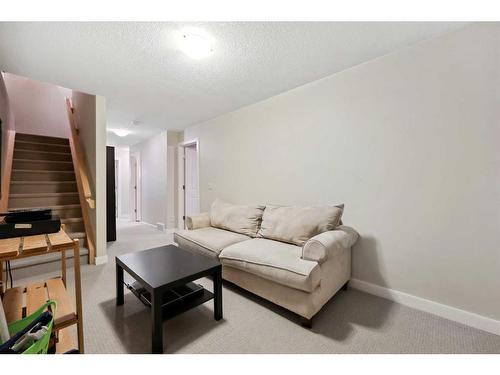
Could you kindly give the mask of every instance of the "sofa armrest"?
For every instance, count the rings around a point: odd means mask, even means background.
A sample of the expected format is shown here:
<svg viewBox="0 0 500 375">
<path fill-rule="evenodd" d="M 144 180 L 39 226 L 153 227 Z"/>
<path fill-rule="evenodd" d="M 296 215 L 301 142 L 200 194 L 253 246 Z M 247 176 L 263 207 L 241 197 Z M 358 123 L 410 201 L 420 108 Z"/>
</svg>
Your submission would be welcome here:
<svg viewBox="0 0 500 375">
<path fill-rule="evenodd" d="M 347 226 L 341 225 L 334 230 L 321 233 L 309 239 L 304 245 L 302 251 L 302 259 L 316 261 L 321 264 L 329 258 L 335 257 L 338 254 L 344 250 L 349 249 L 355 244 L 359 236 L 357 232 L 354 229 Z"/>
<path fill-rule="evenodd" d="M 204 212 L 206 213 L 202 213 L 189 216 L 186 217 L 186 226 L 188 230 L 192 230 L 207 227 L 211 226 L 210 225 L 210 216 L 208 212 Z"/>
</svg>

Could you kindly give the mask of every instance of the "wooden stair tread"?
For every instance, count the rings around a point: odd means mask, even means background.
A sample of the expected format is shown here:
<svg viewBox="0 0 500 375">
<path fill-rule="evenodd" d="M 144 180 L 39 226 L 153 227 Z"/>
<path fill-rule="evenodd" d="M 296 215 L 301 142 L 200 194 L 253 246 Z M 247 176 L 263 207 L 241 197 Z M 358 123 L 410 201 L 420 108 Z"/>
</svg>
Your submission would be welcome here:
<svg viewBox="0 0 500 375">
<path fill-rule="evenodd" d="M 34 134 L 32 134 L 16 132 L 16 136 L 15 139 L 16 141 L 35 142 L 40 142 L 49 144 L 64 145 L 69 145 L 69 139 L 65 138 L 49 136 Z"/>
<path fill-rule="evenodd" d="M 74 239 L 78 238 L 78 239 L 87 237 L 85 232 L 69 232 L 68 235 L 69 236 Z"/>
<path fill-rule="evenodd" d="M 13 158 L 13 161 L 31 162 L 38 163 L 58 163 L 73 164 L 73 161 L 68 161 L 50 160 L 31 159 L 17 158 Z"/>
<path fill-rule="evenodd" d="M 32 185 L 38 185 L 45 184 L 43 185 L 58 184 L 76 184 L 76 180 L 72 180 L 54 181 L 42 181 L 22 180 L 15 180 L 17 181 L 12 180 L 11 183 L 12 184 Z"/>
<path fill-rule="evenodd" d="M 23 315 L 23 294 L 24 288 L 19 287 L 15 287 L 7 290 L 4 295 L 2 302 L 4 307 L 6 319 L 8 323 L 16 321 L 22 319 Z"/>
<path fill-rule="evenodd" d="M 77 195 L 80 193 L 76 192 L 59 192 L 57 193 L 22 193 L 10 194 L 9 196 L 14 198 L 21 197 L 45 197 L 62 196 Z"/>
<path fill-rule="evenodd" d="M 18 208 L 15 209 L 28 209 L 45 208 L 43 209 L 49 208 L 53 210 L 62 210 L 67 209 L 80 208 L 80 205 L 78 204 L 70 204 L 66 205 L 59 205 L 34 207 Z"/>
<path fill-rule="evenodd" d="M 0 257 L 8 257 L 15 256 L 18 254 L 21 241 L 21 239 L 17 237 L 15 238 L 0 239 Z"/>
<path fill-rule="evenodd" d="M 61 219 L 61 222 L 65 224 L 70 223 L 82 222 L 83 221 L 83 217 L 74 217 L 72 218 L 67 218 Z"/>
<path fill-rule="evenodd" d="M 20 149 L 16 149 L 15 147 L 14 151 L 20 152 L 33 153 L 49 154 L 62 155 L 71 155 L 71 152 L 64 152 L 50 151 L 38 150 Z"/>
<path fill-rule="evenodd" d="M 70 170 L 41 170 L 23 169 L 12 169 L 12 172 L 23 172 L 42 173 L 69 173 L 74 174 L 74 171 Z"/>
<path fill-rule="evenodd" d="M 41 142 L 24 140 L 20 139 L 16 139 L 15 142 L 16 143 L 33 144 L 42 145 L 46 145 L 62 147 L 70 147 L 69 144 L 69 139 L 67 144 L 60 143 L 62 144 L 53 143 Z"/>
</svg>

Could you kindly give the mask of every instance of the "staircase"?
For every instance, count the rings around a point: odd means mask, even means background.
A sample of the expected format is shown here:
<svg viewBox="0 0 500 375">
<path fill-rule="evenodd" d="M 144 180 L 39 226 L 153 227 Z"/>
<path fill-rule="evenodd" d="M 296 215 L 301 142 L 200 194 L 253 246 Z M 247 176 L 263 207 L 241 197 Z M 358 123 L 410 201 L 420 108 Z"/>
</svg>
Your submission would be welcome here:
<svg viewBox="0 0 500 375">
<path fill-rule="evenodd" d="M 86 238 L 82 214 L 69 141 L 68 139 L 16 133 L 15 138 L 13 161 L 8 205 L 9 209 L 42 208 L 51 208 L 54 214 L 59 216 L 71 238 L 78 238 L 82 247 L 86 247 Z"/>
</svg>

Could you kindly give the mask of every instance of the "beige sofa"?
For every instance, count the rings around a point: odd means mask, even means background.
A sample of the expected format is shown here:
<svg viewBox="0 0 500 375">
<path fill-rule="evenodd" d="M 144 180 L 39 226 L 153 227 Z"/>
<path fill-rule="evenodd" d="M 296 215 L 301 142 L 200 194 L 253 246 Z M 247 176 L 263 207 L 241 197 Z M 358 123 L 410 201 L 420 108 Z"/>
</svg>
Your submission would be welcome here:
<svg viewBox="0 0 500 375">
<path fill-rule="evenodd" d="M 287 309 L 301 316 L 303 325 L 310 326 L 314 315 L 343 287 L 347 284 L 351 274 L 351 248 L 358 239 L 356 230 L 341 224 L 342 206 L 303 207 L 261 206 L 253 207 L 232 205 L 218 200 L 213 203 L 210 212 L 191 216 L 186 219 L 187 229 L 174 232 L 174 240 L 182 248 L 218 258 L 223 266 L 223 278 L 253 293 Z"/>
</svg>

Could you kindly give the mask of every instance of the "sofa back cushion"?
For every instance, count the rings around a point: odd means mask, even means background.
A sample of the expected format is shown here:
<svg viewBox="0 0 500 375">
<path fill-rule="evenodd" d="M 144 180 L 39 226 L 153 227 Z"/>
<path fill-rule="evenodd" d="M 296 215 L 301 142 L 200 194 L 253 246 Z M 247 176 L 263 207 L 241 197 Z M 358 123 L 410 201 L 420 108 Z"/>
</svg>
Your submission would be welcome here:
<svg viewBox="0 0 500 375">
<path fill-rule="evenodd" d="M 234 205 L 217 199 L 212 204 L 210 212 L 210 218 L 211 226 L 247 235 L 255 238 L 259 229 L 264 210 L 264 206 L 254 206 Z"/>
<path fill-rule="evenodd" d="M 343 204 L 335 206 L 301 207 L 295 206 L 266 206 L 264 212 L 260 229 L 257 236 L 270 239 L 294 244 L 298 246 L 302 246 L 311 238 L 321 233 L 335 229 L 340 224 L 344 206 Z"/>
</svg>

